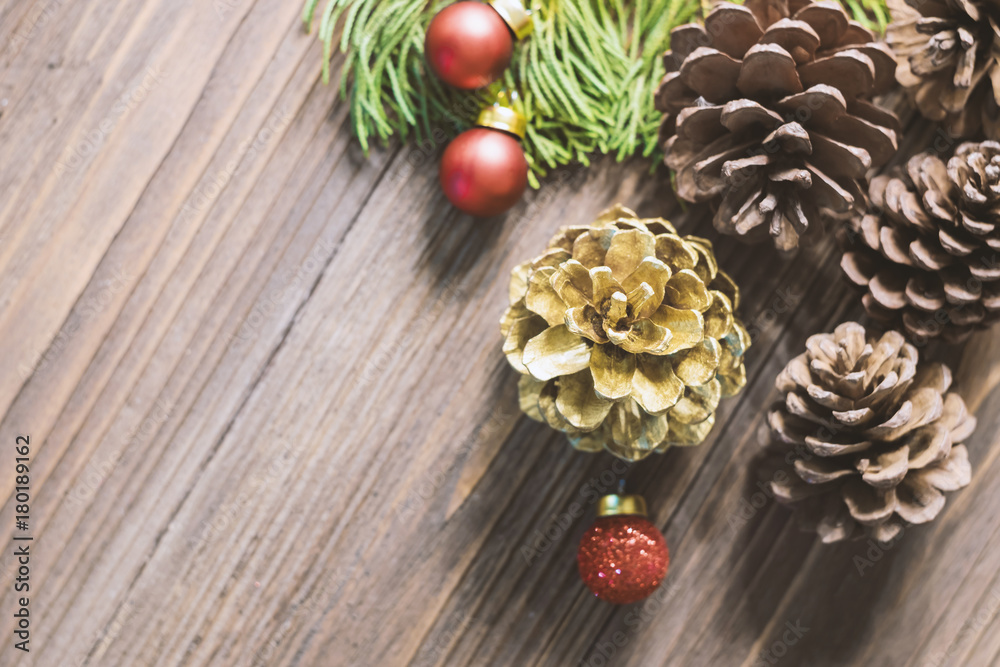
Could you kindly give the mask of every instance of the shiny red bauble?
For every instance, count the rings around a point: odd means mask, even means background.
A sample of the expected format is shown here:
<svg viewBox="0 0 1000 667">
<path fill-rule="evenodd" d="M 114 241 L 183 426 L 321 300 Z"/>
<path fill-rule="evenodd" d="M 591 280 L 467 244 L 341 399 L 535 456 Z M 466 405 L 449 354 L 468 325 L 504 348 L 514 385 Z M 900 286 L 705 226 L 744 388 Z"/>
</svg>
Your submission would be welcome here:
<svg viewBox="0 0 1000 667">
<path fill-rule="evenodd" d="M 440 183 L 448 199 L 461 211 L 480 217 L 494 216 L 507 211 L 520 200 L 528 184 L 528 165 L 522 145 L 513 135 L 499 130 L 477 127 L 466 131 L 457 137 L 445 150 L 440 167 Z"/>
<path fill-rule="evenodd" d="M 582 538 L 578 552 L 578 564 L 581 577 L 586 585 L 598 598 L 614 604 L 630 604 L 648 597 L 660 584 L 666 575 L 669 562 L 669 553 L 663 534 L 646 517 L 633 515 L 616 515 L 598 518 Z"/>
<path fill-rule="evenodd" d="M 425 42 L 425 51 L 428 62 L 435 73 L 448 84 L 457 88 L 469 90 L 482 88 L 499 79 L 510 63 L 513 51 L 514 37 L 508 25 L 497 11 L 487 4 L 471 1 L 462 1 L 446 7 L 434 17 L 427 30 Z"/>
</svg>

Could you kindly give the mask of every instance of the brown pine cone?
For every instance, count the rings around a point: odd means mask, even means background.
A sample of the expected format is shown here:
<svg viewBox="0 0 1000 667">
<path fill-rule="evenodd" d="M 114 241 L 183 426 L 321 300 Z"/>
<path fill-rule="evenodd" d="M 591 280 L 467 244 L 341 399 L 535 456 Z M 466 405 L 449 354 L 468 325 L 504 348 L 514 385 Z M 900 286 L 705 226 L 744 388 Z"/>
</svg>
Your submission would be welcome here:
<svg viewBox="0 0 1000 667">
<path fill-rule="evenodd" d="M 993 0 L 889 0 L 893 22 L 888 26 L 886 38 L 898 59 L 897 79 L 910 93 L 922 115 L 936 121 L 944 121 L 953 137 L 977 138 L 981 132 L 988 138 L 1000 140 L 1000 11 L 1000 4 Z"/>
<path fill-rule="evenodd" d="M 715 225 L 721 232 L 753 238 L 771 235 L 779 249 L 797 248 L 800 236 L 818 224 L 820 209 L 843 213 L 864 198 L 862 187 L 869 169 L 885 164 L 897 150 L 898 119 L 891 113 L 873 105 L 870 99 L 894 86 L 895 61 L 888 47 L 874 42 L 872 33 L 851 20 L 837 1 L 749 0 L 743 5 L 721 3 L 706 17 L 705 23 L 680 26 L 672 32 L 672 51 L 665 53 L 666 74 L 656 95 L 657 108 L 665 114 L 661 132 L 668 167 L 675 170 L 678 195 L 690 202 L 718 202 Z"/>
<path fill-rule="evenodd" d="M 934 363 L 920 364 L 917 349 L 893 330 L 879 338 L 867 337 L 862 325 L 850 322 L 838 326 L 834 333 L 810 336 L 805 353 L 792 360 L 775 381 L 785 400 L 776 404 L 768 415 L 773 443 L 784 451 L 786 468 L 775 473 L 771 486 L 778 500 L 793 505 L 806 527 L 817 531 L 825 543 L 866 535 L 887 543 L 908 524 L 926 524 L 937 516 L 946 501 L 942 492 L 960 489 L 971 481 L 971 468 L 963 441 L 975 430 L 976 421 L 958 394 L 948 392 L 952 377 L 948 367 Z"/>
<path fill-rule="evenodd" d="M 961 341 L 977 328 L 984 328 L 1000 318 L 1000 142 L 962 143 L 947 164 L 933 152 L 920 153 L 909 160 L 905 169 L 874 178 L 869 192 L 874 210 L 851 221 L 854 241 L 840 262 L 850 281 L 865 288 L 864 304 L 870 316 L 896 327 L 902 326 L 915 341 L 939 337 L 952 342 Z"/>
</svg>

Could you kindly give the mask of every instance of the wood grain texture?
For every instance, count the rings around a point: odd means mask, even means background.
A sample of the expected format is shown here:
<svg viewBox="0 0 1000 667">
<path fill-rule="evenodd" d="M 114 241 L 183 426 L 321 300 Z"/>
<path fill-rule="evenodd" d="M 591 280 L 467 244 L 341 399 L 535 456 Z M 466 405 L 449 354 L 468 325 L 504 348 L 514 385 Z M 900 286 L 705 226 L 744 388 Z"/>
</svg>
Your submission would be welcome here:
<svg viewBox="0 0 1000 667">
<path fill-rule="evenodd" d="M 788 512 L 757 493 L 755 431 L 774 395 L 773 378 L 809 335 L 861 314 L 857 297 L 841 280 L 834 243 L 820 239 L 791 260 L 717 236 L 701 211 L 682 211 L 670 195 L 667 177 L 638 162 L 562 170 L 504 219 L 478 223 L 449 209 L 435 182 L 440 145 L 393 145 L 365 158 L 351 139 L 347 106 L 319 80 L 320 48 L 300 27 L 299 3 L 282 0 L 147 0 L 74 3 L 57 0 L 14 0 L 0 6 L 0 189 L 0 441 L 4 448 L 0 521 L 0 665 L 682 665 L 990 665 L 1000 663 L 1000 416 L 1000 342 L 995 331 L 982 333 L 961 350 L 924 349 L 955 364 L 960 391 L 979 412 L 980 428 L 968 443 L 975 471 L 971 487 L 952 495 L 941 517 L 885 551 L 861 542 L 827 548 L 795 528 Z M 515 376 L 500 353 L 498 326 L 511 266 L 537 253 L 560 224 L 584 222 L 616 200 L 715 241 L 721 265 L 743 285 L 742 315 L 754 335 L 745 393 L 725 403 L 713 436 L 701 447 L 669 452 L 626 470 L 609 456 L 576 454 L 559 435 L 518 414 Z M 575 574 L 575 550 L 597 496 L 623 477 L 646 498 L 672 549 L 672 569 L 660 592 L 643 604 L 617 609 L 588 596 Z M 30 433 L 32 445 L 32 652 L 13 649 L 13 441 Z M 930 130 L 916 123 L 905 136 L 915 146 Z"/>
</svg>

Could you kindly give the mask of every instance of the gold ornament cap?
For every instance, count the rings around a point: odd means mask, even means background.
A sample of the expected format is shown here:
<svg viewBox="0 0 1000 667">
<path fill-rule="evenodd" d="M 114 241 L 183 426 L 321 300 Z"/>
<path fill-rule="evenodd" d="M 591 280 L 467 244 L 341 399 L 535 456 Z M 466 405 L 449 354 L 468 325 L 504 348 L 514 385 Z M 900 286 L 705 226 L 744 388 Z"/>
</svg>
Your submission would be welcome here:
<svg viewBox="0 0 1000 667">
<path fill-rule="evenodd" d="M 599 500 L 596 512 L 597 517 L 605 517 L 621 515 L 628 515 L 647 516 L 647 506 L 643 497 L 639 495 L 624 495 L 613 494 L 604 496 Z"/>
<path fill-rule="evenodd" d="M 510 133 L 523 140 L 526 136 L 527 124 L 526 118 L 521 109 L 521 103 L 516 92 L 499 91 L 496 95 L 496 102 L 482 109 L 476 122 L 478 126 L 499 130 Z"/>
<path fill-rule="evenodd" d="M 533 31 L 533 24 L 531 11 L 526 8 L 520 0 L 490 0 L 488 4 L 496 10 L 507 24 L 517 39 L 522 40 L 529 36 Z"/>
</svg>

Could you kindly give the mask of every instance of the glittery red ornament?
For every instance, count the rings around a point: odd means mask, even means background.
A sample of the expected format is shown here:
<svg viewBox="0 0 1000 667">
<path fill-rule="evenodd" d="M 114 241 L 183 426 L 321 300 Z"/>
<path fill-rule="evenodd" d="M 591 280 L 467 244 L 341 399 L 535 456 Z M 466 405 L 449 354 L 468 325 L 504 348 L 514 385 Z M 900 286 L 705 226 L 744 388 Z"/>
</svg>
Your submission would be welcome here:
<svg viewBox="0 0 1000 667">
<path fill-rule="evenodd" d="M 607 507 L 609 499 L 617 511 L 599 517 L 583 536 L 578 551 L 579 572 L 585 584 L 597 597 L 614 604 L 630 604 L 648 597 L 660 584 L 666 575 L 669 562 L 668 548 L 661 532 L 644 516 L 645 504 L 639 496 L 613 496 L 602 498 L 601 507 Z M 638 503 L 641 508 L 641 514 L 624 513 Z"/>
<path fill-rule="evenodd" d="M 522 146 L 515 136 L 501 130 L 479 127 L 468 130 L 457 137 L 448 147 L 443 155 L 440 170 L 440 183 L 448 199 L 459 209 L 474 216 L 487 217 L 499 214 L 511 209 L 521 198 L 528 184 L 528 166 Z"/>
<path fill-rule="evenodd" d="M 425 40 L 425 52 L 429 64 L 436 74 L 449 85 L 466 90 L 482 88 L 499 79 L 510 63 L 513 51 L 514 37 L 508 25 L 495 8 L 480 2 L 464 1 L 450 5 L 437 14 L 429 25 Z"/>
</svg>

